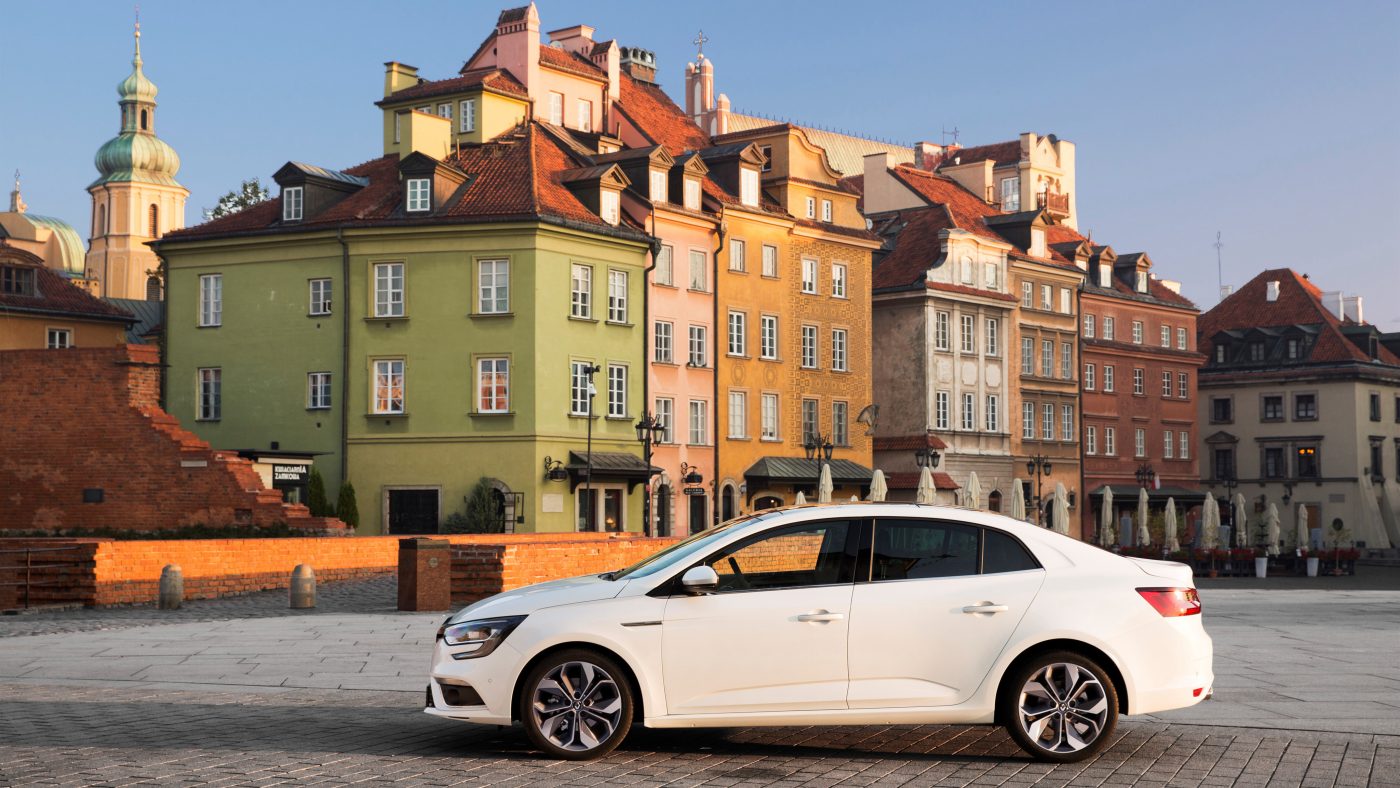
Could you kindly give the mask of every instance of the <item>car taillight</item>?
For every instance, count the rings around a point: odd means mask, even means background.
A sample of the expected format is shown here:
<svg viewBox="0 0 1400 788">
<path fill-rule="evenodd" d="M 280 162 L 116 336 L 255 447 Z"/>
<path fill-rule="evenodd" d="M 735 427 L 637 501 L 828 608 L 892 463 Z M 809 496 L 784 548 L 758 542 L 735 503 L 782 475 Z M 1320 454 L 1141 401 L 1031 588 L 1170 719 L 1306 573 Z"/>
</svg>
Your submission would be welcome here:
<svg viewBox="0 0 1400 788">
<path fill-rule="evenodd" d="M 1164 617 L 1173 617 L 1195 615 L 1200 615 L 1202 607 L 1196 588 L 1137 588 L 1137 592 Z"/>
</svg>

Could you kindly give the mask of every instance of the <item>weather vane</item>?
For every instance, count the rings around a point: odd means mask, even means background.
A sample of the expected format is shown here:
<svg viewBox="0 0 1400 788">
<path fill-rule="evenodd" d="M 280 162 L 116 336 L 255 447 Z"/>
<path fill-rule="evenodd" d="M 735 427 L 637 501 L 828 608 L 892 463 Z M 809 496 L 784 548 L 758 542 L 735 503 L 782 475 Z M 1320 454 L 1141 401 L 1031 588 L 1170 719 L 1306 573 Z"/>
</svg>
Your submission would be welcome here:
<svg viewBox="0 0 1400 788">
<path fill-rule="evenodd" d="M 702 28 L 695 39 L 691 43 L 697 46 L 697 58 L 703 58 L 703 45 L 709 41 L 710 39 L 704 35 Z"/>
</svg>

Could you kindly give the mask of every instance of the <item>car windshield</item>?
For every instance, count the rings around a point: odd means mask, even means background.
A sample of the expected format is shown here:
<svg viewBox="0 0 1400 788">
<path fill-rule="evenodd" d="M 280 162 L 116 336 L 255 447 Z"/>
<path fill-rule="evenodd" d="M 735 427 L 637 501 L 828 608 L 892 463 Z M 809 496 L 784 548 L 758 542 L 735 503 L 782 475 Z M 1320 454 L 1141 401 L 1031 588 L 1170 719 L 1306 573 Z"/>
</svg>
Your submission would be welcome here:
<svg viewBox="0 0 1400 788">
<path fill-rule="evenodd" d="M 680 564 L 696 555 L 705 553 L 714 541 L 734 528 L 761 519 L 771 512 L 764 512 L 732 520 L 710 529 L 697 533 L 666 549 L 654 554 L 627 568 L 603 575 L 606 579 L 615 580 L 646 577 Z"/>
</svg>

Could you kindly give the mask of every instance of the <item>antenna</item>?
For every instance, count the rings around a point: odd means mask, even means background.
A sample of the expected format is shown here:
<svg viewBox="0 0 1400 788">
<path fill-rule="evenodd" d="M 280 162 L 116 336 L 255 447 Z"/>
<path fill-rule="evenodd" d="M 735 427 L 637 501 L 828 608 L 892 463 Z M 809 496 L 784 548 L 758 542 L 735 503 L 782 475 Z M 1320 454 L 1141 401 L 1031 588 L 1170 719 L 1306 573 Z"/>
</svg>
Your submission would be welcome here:
<svg viewBox="0 0 1400 788">
<path fill-rule="evenodd" d="M 951 135 L 953 144 L 957 144 L 960 133 L 960 130 L 955 126 L 952 130 L 948 130 L 946 127 L 942 128 L 943 145 L 946 146 L 948 143 L 948 139 Z"/>
<path fill-rule="evenodd" d="M 1221 251 L 1224 245 L 1222 240 L 1222 233 L 1218 230 L 1216 240 L 1213 245 L 1216 250 L 1217 254 L 1218 293 L 1223 300 L 1224 287 L 1223 282 L 1223 275 L 1222 256 Z"/>
</svg>

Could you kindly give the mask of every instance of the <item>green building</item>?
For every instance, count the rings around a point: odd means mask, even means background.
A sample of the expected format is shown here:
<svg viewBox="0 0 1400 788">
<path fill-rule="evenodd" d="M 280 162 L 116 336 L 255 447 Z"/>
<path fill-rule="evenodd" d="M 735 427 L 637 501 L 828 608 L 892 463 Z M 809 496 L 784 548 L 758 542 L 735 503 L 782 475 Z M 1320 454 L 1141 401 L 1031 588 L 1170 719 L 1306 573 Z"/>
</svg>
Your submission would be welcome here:
<svg viewBox="0 0 1400 788">
<path fill-rule="evenodd" d="M 653 241 L 619 211 L 620 192 L 629 184 L 619 167 L 591 165 L 558 129 L 525 119 L 488 141 L 451 140 L 451 120 L 412 110 L 398 112 L 381 158 L 341 171 L 290 162 L 274 175 L 280 193 L 272 200 L 156 241 L 166 274 L 166 409 L 217 448 L 237 449 L 279 468 L 309 461 L 322 473 L 332 496 L 343 479 L 354 484 L 363 534 L 437 532 L 481 477 L 492 484 L 496 528 L 525 531 L 641 530 L 645 468 L 633 426 L 644 404 L 643 287 Z"/>
</svg>

